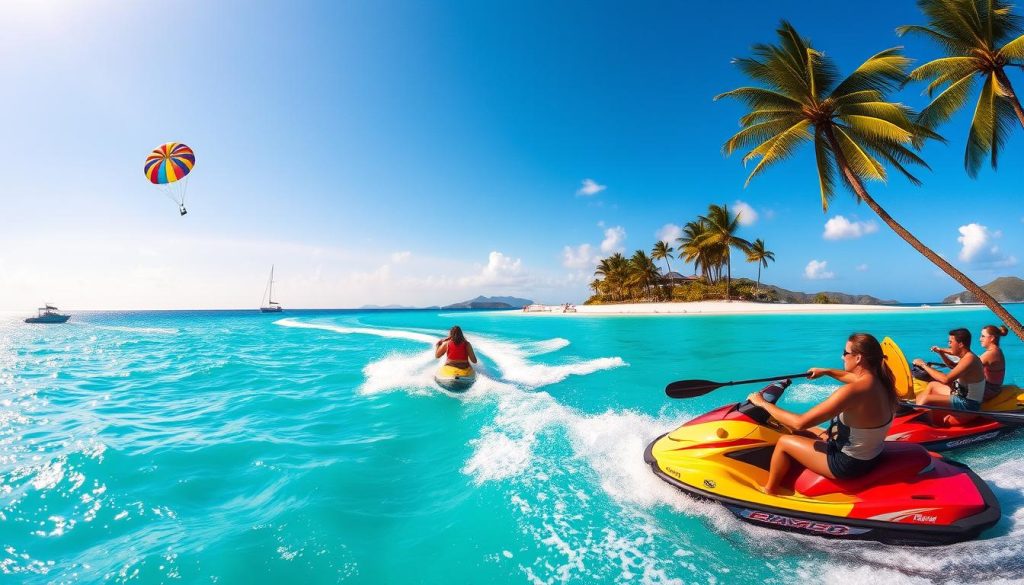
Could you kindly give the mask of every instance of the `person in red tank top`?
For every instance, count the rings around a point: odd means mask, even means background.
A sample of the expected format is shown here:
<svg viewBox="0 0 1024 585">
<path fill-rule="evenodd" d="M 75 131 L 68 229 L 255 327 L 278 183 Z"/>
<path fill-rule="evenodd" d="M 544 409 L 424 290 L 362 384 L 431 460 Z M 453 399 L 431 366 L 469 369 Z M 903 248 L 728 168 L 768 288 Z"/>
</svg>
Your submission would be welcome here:
<svg viewBox="0 0 1024 585">
<path fill-rule="evenodd" d="M 465 338 L 464 334 L 459 326 L 453 326 L 450 331 L 449 336 L 439 341 L 435 344 L 435 357 L 439 358 L 446 355 L 446 364 L 462 368 L 470 367 L 470 362 L 477 363 L 477 359 L 473 350 L 472 346 Z"/>
</svg>

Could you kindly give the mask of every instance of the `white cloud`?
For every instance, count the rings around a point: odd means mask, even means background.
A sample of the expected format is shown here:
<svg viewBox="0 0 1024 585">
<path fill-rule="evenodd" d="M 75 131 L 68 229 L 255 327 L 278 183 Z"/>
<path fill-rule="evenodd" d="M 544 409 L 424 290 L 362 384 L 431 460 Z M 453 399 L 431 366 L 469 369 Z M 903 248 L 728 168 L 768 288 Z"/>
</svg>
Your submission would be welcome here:
<svg viewBox="0 0 1024 585">
<path fill-rule="evenodd" d="M 738 215 L 739 225 L 749 226 L 752 225 L 758 220 L 758 213 L 748 204 L 742 201 L 737 200 L 734 204 L 732 211 Z"/>
<path fill-rule="evenodd" d="M 831 240 L 858 238 L 878 231 L 878 225 L 873 221 L 866 222 L 862 221 L 851 222 L 841 215 L 837 215 L 826 222 L 823 238 Z"/>
<path fill-rule="evenodd" d="M 682 232 L 679 226 L 670 223 L 663 226 L 655 233 L 657 240 L 670 244 L 680 237 Z"/>
<path fill-rule="evenodd" d="M 824 280 L 834 278 L 834 273 L 830 271 L 827 271 L 827 261 L 821 261 L 813 259 L 807 264 L 804 271 L 806 278 L 812 280 Z"/>
<path fill-rule="evenodd" d="M 600 192 L 605 190 L 607 186 L 599 184 L 592 179 L 587 178 L 582 181 L 581 186 L 576 193 L 577 195 L 588 196 L 593 196 Z"/>
<path fill-rule="evenodd" d="M 960 235 L 956 240 L 962 245 L 958 256 L 961 261 L 979 265 L 990 265 L 994 267 L 1002 267 L 1016 265 L 1017 259 L 1013 256 L 1008 256 L 1000 250 L 998 246 L 993 244 L 992 240 L 1000 238 L 1002 234 L 1001 230 L 996 230 L 990 234 L 987 227 L 976 223 L 971 223 L 958 228 Z"/>
<path fill-rule="evenodd" d="M 618 226 L 605 229 L 604 234 L 605 237 L 600 246 L 601 253 L 612 254 L 616 252 L 620 253 L 624 251 L 623 243 L 626 237 L 626 232 L 624 228 L 620 226 Z"/>
<path fill-rule="evenodd" d="M 868 270 L 868 266 L 865 262 L 865 264 L 861 264 L 856 267 L 856 270 L 861 272 L 866 271 Z"/>
<path fill-rule="evenodd" d="M 596 265 L 598 258 L 592 246 L 586 243 L 574 248 L 566 245 L 563 249 L 563 258 L 562 265 L 567 268 L 577 270 L 588 269 Z"/>
<path fill-rule="evenodd" d="M 411 251 L 399 251 L 391 254 L 391 259 L 392 263 L 398 264 L 407 261 L 411 256 Z"/>
<path fill-rule="evenodd" d="M 526 276 L 520 259 L 514 259 L 498 251 L 490 251 L 488 258 L 488 264 L 482 268 L 478 274 L 458 279 L 459 286 L 481 286 L 485 285 L 496 286 L 505 286 L 522 284 Z"/>
</svg>

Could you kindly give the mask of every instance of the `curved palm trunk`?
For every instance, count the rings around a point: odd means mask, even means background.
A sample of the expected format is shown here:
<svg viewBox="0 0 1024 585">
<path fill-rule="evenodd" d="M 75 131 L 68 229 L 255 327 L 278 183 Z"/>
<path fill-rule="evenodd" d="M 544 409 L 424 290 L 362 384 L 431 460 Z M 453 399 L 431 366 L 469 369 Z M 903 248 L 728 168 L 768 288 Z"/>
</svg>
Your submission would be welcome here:
<svg viewBox="0 0 1024 585">
<path fill-rule="evenodd" d="M 1019 100 L 1014 92 L 1013 88 L 1009 79 L 1002 68 L 995 71 L 996 77 L 1002 87 L 1005 96 L 1012 106 L 1023 128 L 1024 126 L 1024 111 Z"/>
<path fill-rule="evenodd" d="M 759 260 L 758 265 L 758 275 L 756 284 L 755 289 L 755 298 L 759 291 L 759 284 L 761 272 L 761 263 Z"/>
<path fill-rule="evenodd" d="M 1004 321 L 1002 322 L 1024 342 L 1024 326 L 1015 318 L 993 297 L 947 261 L 931 250 L 887 213 L 867 192 L 857 176 L 850 169 L 842 154 L 833 132 L 829 127 L 825 132 L 835 155 L 837 163 L 844 177 L 858 196 L 862 200 L 895 232 L 916 250 L 954 279 Z"/>
</svg>

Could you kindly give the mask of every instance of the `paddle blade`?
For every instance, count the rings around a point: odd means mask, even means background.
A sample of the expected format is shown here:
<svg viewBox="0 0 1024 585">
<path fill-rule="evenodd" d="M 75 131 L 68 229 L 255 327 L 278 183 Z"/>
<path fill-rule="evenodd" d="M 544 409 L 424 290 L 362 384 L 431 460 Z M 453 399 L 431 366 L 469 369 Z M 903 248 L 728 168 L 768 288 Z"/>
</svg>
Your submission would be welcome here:
<svg viewBox="0 0 1024 585">
<path fill-rule="evenodd" d="M 900 398 L 913 398 L 914 394 L 914 380 L 910 366 L 904 354 L 897 344 L 889 337 L 885 337 L 881 343 L 881 345 L 886 362 L 893 374 L 895 379 L 895 388 L 897 393 Z"/>
<path fill-rule="evenodd" d="M 722 383 L 706 380 L 683 380 L 670 383 L 665 387 L 665 394 L 672 398 L 691 398 L 701 396 L 710 392 L 722 386 Z"/>
</svg>

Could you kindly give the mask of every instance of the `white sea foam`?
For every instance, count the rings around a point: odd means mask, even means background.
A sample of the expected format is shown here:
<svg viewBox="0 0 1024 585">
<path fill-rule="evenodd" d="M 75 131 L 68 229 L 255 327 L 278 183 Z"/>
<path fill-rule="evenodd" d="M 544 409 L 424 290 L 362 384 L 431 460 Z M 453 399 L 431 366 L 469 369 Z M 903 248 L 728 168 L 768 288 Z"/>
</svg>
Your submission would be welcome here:
<svg viewBox="0 0 1024 585">
<path fill-rule="evenodd" d="M 432 344 L 437 341 L 437 337 L 405 330 L 352 327 L 345 327 L 327 324 L 301 322 L 291 318 L 286 318 L 274 322 L 274 324 L 287 327 L 325 330 L 343 334 L 358 334 L 369 335 L 387 338 L 402 339 Z"/>
<path fill-rule="evenodd" d="M 553 352 L 569 346 L 568 340 L 556 338 L 519 345 L 482 336 L 474 336 L 474 347 L 481 362 L 475 366 L 479 378 L 474 387 L 477 393 L 488 388 L 485 378 L 515 383 L 534 389 L 559 382 L 572 375 L 583 375 L 627 365 L 620 357 L 609 357 L 578 361 L 560 365 L 535 364 L 528 361 L 529 357 Z M 360 391 L 370 394 L 405 388 L 414 390 L 434 387 L 432 379 L 436 364 L 432 350 L 412 354 L 396 352 L 363 368 L 367 379 Z M 328 324 L 302 322 L 291 317 L 274 322 L 279 326 L 324 330 L 346 335 L 352 334 L 367 335 L 426 343 L 432 347 L 440 336 L 411 330 L 352 327 L 346 327 Z M 500 372 L 492 372 L 485 358 L 490 358 Z"/>
<path fill-rule="evenodd" d="M 103 330 L 115 331 L 133 333 L 144 333 L 168 335 L 173 335 L 179 333 L 179 330 L 174 328 L 146 327 L 120 326 L 98 325 L 92 325 L 93 328 Z"/>
</svg>

